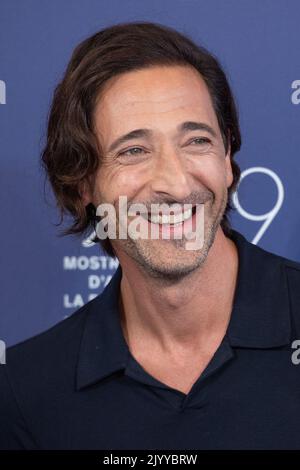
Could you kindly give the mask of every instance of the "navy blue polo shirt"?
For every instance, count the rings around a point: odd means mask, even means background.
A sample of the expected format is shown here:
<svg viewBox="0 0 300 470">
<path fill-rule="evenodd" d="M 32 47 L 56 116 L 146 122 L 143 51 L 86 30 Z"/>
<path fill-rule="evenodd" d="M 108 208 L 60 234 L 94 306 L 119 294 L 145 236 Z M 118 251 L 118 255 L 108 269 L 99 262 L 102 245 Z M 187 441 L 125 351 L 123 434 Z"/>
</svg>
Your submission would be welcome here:
<svg viewBox="0 0 300 470">
<path fill-rule="evenodd" d="M 230 236 L 237 245 L 239 258 L 238 276 L 231 319 L 224 339 L 209 363 L 187 395 L 165 384 L 146 372 L 130 353 L 122 332 L 118 307 L 119 287 L 122 271 L 120 266 L 102 294 L 85 305 L 68 318 L 45 332 L 8 349 L 6 365 L 0 365 L 0 449 L 172 449 L 300 449 L 300 365 L 293 364 L 292 355 L 295 351 L 291 346 L 294 339 L 300 339 L 300 264 L 268 252 L 252 244 L 236 230 Z"/>
</svg>

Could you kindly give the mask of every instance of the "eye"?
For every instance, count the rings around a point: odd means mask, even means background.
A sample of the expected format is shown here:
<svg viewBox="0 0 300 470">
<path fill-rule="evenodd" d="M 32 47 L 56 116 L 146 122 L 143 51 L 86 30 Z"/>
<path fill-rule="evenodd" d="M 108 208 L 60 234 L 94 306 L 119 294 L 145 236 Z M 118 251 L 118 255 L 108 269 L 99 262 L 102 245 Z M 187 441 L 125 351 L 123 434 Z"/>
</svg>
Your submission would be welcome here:
<svg viewBox="0 0 300 470">
<path fill-rule="evenodd" d="M 141 152 L 143 152 L 145 151 L 141 148 L 137 147 L 133 147 L 133 148 L 128 149 L 119 153 L 119 156 L 127 156 L 127 155 L 131 156 L 135 156 L 140 155 Z"/>
<path fill-rule="evenodd" d="M 207 138 L 203 137 L 197 137 L 199 138 L 195 138 L 189 143 L 191 144 L 195 142 L 197 146 L 198 145 L 207 145 L 211 143 L 211 140 Z"/>
</svg>

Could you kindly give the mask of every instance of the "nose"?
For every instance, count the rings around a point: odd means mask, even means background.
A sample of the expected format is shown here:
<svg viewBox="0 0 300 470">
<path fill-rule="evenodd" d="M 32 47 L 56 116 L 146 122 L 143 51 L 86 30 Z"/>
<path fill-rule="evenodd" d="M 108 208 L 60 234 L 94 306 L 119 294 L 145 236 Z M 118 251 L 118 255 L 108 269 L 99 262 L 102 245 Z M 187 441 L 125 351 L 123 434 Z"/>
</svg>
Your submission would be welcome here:
<svg viewBox="0 0 300 470">
<path fill-rule="evenodd" d="M 170 149 L 161 151 L 153 163 L 151 182 L 151 188 L 154 193 L 163 193 L 179 201 L 184 199 L 190 195 L 191 187 L 188 174 L 186 170 L 184 162 L 176 152 L 174 149 Z"/>
</svg>

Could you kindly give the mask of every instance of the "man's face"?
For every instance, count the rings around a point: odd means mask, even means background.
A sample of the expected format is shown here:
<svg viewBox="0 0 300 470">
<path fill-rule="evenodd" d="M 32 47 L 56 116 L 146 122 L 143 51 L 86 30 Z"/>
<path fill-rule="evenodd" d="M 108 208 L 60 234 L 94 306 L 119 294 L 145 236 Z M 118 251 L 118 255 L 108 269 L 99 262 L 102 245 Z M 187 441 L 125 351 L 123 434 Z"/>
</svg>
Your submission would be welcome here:
<svg viewBox="0 0 300 470">
<path fill-rule="evenodd" d="M 101 203 L 113 203 L 118 216 L 118 207 L 119 196 L 126 196 L 129 204 L 143 202 L 150 211 L 152 203 L 183 204 L 204 204 L 204 245 L 199 249 L 187 251 L 185 236 L 180 240 L 172 238 L 172 228 L 164 226 L 164 230 L 170 230 L 170 238 L 165 240 L 162 235 L 157 239 L 119 239 L 110 241 L 120 261 L 133 260 L 145 269 L 151 276 L 173 279 L 179 278 L 200 267 L 203 263 L 216 234 L 226 206 L 227 198 L 227 188 L 232 184 L 232 174 L 230 160 L 230 148 L 226 156 L 220 131 L 209 93 L 204 81 L 196 70 L 187 66 L 156 66 L 147 69 L 129 72 L 110 80 L 99 98 L 95 110 L 94 118 L 95 130 L 103 151 L 101 162 L 93 183 L 93 193 L 90 198 L 96 207 Z M 111 148 L 112 144 L 120 137 L 136 129 L 147 129 L 149 133 L 137 135 Z M 180 130 L 180 126 L 185 122 L 204 123 L 208 129 L 198 129 L 187 126 Z M 151 227 L 152 222 L 144 221 Z"/>
</svg>

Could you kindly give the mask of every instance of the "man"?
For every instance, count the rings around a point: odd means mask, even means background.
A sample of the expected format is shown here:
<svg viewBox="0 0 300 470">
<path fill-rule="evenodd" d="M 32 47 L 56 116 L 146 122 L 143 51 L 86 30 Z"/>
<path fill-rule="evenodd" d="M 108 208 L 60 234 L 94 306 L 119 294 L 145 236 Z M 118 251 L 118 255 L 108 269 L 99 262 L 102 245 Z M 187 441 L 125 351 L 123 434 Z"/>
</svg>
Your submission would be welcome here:
<svg viewBox="0 0 300 470">
<path fill-rule="evenodd" d="M 300 374 L 292 358 L 291 342 L 299 337 L 300 265 L 254 246 L 229 226 L 230 197 L 238 181 L 239 169 L 233 158 L 241 143 L 236 108 L 226 77 L 216 59 L 189 39 L 169 28 L 149 23 L 131 23 L 110 27 L 88 39 L 76 48 L 63 80 L 56 89 L 49 121 L 47 144 L 43 153 L 43 161 L 62 212 L 67 209 L 74 217 L 74 225 L 67 233 L 82 233 L 94 223 L 101 204 L 109 204 L 116 209 L 116 222 L 121 219 L 118 201 L 125 195 L 129 206 L 134 203 L 144 204 L 147 210 L 144 226 L 159 228 L 159 238 L 117 237 L 100 241 L 108 254 L 118 258 L 120 265 L 114 277 L 102 294 L 81 308 L 69 318 L 43 333 L 9 349 L 5 366 L 0 369 L 0 407 L 2 419 L 0 442 L 1 448 L 50 449 L 271 449 L 300 447 Z M 194 227 L 198 207 L 204 208 L 203 245 L 187 250 L 186 231 L 179 240 L 172 237 L 179 228 Z M 153 202 L 176 208 L 176 216 L 150 212 Z M 192 211 L 184 211 L 185 204 L 191 204 Z M 128 222 L 136 219 L 127 212 Z"/>
</svg>

